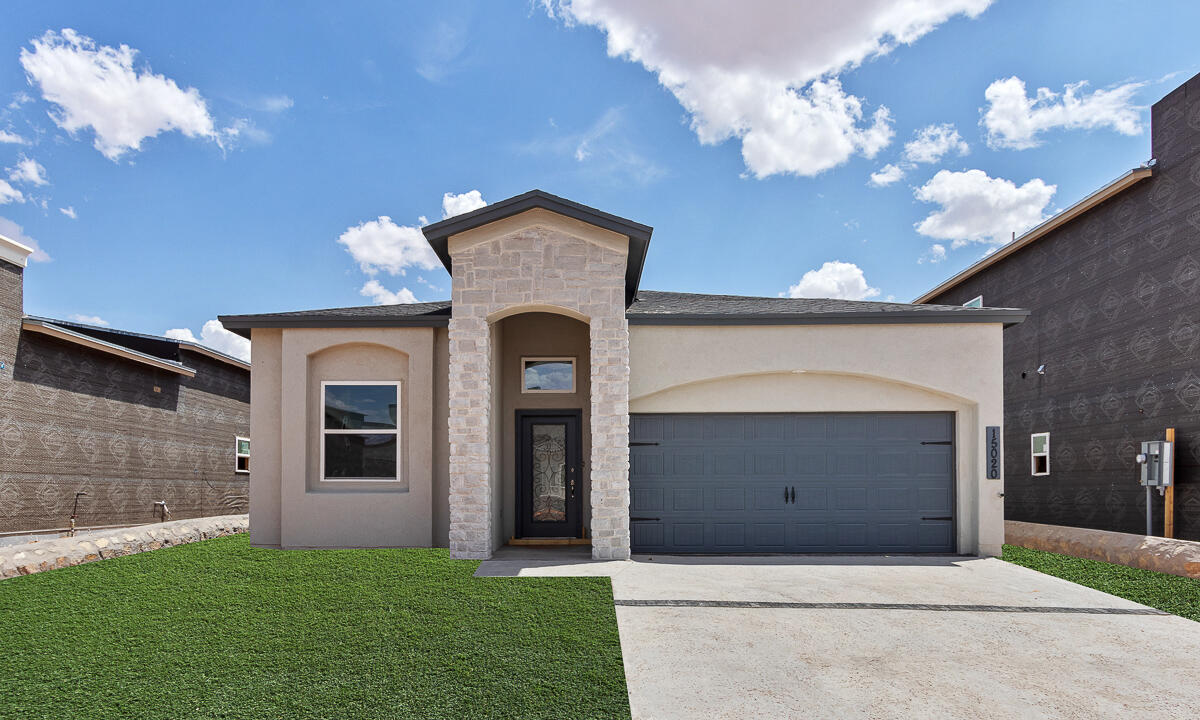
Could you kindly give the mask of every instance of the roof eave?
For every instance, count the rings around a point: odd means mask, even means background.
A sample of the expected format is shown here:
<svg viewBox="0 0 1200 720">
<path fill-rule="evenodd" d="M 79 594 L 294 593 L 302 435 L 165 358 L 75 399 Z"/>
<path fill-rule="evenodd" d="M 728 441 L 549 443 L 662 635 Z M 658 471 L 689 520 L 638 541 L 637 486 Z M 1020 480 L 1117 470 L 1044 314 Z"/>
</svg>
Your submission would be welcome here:
<svg viewBox="0 0 1200 720">
<path fill-rule="evenodd" d="M 251 330 L 258 328 L 295 329 L 312 328 L 381 327 L 447 327 L 449 322 L 449 315 L 432 316 L 359 318 L 349 317 L 323 317 L 283 318 L 271 316 L 245 315 L 217 317 L 226 329 L 247 339 L 251 339 Z"/>
<path fill-rule="evenodd" d="M 22 329 L 28 331 L 45 335 L 142 364 L 188 377 L 195 377 L 196 370 L 181 363 L 160 358 L 119 345 L 95 338 L 37 318 L 25 317 L 22 321 Z"/>
<path fill-rule="evenodd" d="M 1153 166 L 1146 166 L 1130 170 L 1121 176 L 1065 210 L 1052 217 L 960 272 L 914 300 L 912 304 L 927 304 L 931 300 L 987 268 L 1087 212 L 1098 205 L 1153 175 Z"/>
</svg>

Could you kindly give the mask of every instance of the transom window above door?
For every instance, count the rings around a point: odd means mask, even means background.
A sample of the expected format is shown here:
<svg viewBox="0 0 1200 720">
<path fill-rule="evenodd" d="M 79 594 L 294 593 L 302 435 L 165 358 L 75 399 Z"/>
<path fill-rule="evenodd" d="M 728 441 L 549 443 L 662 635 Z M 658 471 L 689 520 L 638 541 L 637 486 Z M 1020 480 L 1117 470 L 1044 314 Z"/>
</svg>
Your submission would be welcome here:
<svg viewBox="0 0 1200 720">
<path fill-rule="evenodd" d="M 563 393 L 570 394 L 576 392 L 575 357 L 522 357 L 522 393 Z"/>
<path fill-rule="evenodd" d="M 397 381 L 325 381 L 321 383 L 322 401 L 322 435 L 321 456 L 322 480 L 346 482 L 395 482 L 399 480 L 400 454 L 400 411 L 401 383 Z"/>
</svg>

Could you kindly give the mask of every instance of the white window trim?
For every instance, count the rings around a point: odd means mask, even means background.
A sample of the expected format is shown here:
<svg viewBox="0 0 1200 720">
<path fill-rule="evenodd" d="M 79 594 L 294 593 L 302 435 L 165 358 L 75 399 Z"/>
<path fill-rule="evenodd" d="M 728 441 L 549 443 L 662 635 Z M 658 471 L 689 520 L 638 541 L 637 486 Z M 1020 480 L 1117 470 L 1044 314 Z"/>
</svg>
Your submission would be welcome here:
<svg viewBox="0 0 1200 720">
<path fill-rule="evenodd" d="M 394 484 L 402 482 L 401 428 L 402 424 L 402 394 L 401 381 L 377 381 L 339 380 L 337 381 L 321 381 L 320 395 L 321 394 L 319 422 L 320 438 L 320 478 L 322 482 L 381 483 L 389 483 Z M 325 438 L 326 434 L 394 434 L 396 438 L 396 478 L 329 478 L 325 476 Z M 326 387 L 331 386 L 363 386 L 361 385 L 384 386 L 392 386 L 396 387 L 397 408 L 396 429 L 328 429 L 324 428 Z"/>
<path fill-rule="evenodd" d="M 1032 433 L 1030 437 L 1031 462 L 1030 469 L 1033 476 L 1050 476 L 1050 432 Z M 1034 445 L 1034 441 L 1041 436 L 1045 438 L 1044 452 L 1036 453 L 1033 451 Z M 1045 456 L 1045 472 L 1036 472 L 1036 458 Z"/>
<path fill-rule="evenodd" d="M 979 308 L 983 308 L 983 297 L 984 296 L 980 295 L 962 304 L 963 307 Z"/>
<path fill-rule="evenodd" d="M 521 389 L 522 394 L 575 394 L 577 386 L 577 366 L 575 357 L 522 356 L 520 361 Z M 526 363 L 531 361 L 538 362 L 569 362 L 571 367 L 571 390 L 535 389 L 527 389 L 525 385 L 525 379 Z"/>
<path fill-rule="evenodd" d="M 235 474 L 250 474 L 250 470 L 244 470 L 238 469 L 238 465 L 237 460 L 243 457 L 247 458 L 248 461 L 251 454 L 238 452 L 241 441 L 250 442 L 250 438 L 242 436 L 235 436 Z"/>
</svg>

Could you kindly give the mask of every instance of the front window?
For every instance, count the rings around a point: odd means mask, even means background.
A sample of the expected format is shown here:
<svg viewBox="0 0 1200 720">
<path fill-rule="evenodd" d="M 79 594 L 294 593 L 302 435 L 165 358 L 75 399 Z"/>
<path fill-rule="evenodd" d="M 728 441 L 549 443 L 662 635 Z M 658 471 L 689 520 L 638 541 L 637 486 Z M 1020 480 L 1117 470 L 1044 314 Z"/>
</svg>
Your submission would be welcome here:
<svg viewBox="0 0 1200 720">
<path fill-rule="evenodd" d="M 522 393 L 575 393 L 575 359 L 571 357 L 524 357 L 522 361 L 523 382 Z"/>
<path fill-rule="evenodd" d="M 241 474 L 248 474 L 250 470 L 250 439 L 245 437 L 235 437 L 235 472 Z"/>
<path fill-rule="evenodd" d="M 400 454 L 400 381 L 327 381 L 322 383 L 322 479 L 326 481 L 393 482 L 399 480 Z"/>
</svg>

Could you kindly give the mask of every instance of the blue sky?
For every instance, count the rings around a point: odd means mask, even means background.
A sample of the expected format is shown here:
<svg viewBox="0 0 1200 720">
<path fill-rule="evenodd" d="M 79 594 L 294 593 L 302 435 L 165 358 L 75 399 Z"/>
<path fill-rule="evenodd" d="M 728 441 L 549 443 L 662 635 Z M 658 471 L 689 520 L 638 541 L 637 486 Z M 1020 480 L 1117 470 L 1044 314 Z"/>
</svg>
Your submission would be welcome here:
<svg viewBox="0 0 1200 720">
<path fill-rule="evenodd" d="M 1149 105 L 1200 70 L 1194 37 L 1200 5 L 1184 2 L 932 2 L 915 11 L 876 1 L 828 10 L 825 3 L 725 3 L 577 0 L 573 3 L 151 3 L 23 3 L 7 6 L 0 41 L 0 232 L 42 249 L 26 273 L 26 312 L 55 317 L 96 317 L 115 327 L 153 333 L 177 329 L 231 352 L 241 350 L 209 322 L 219 314 L 448 298 L 449 277 L 419 246 L 418 226 L 480 199 L 493 202 L 537 187 L 655 227 L 643 288 L 759 295 L 819 294 L 908 301 L 1010 237 L 1149 158 Z"/>
</svg>

